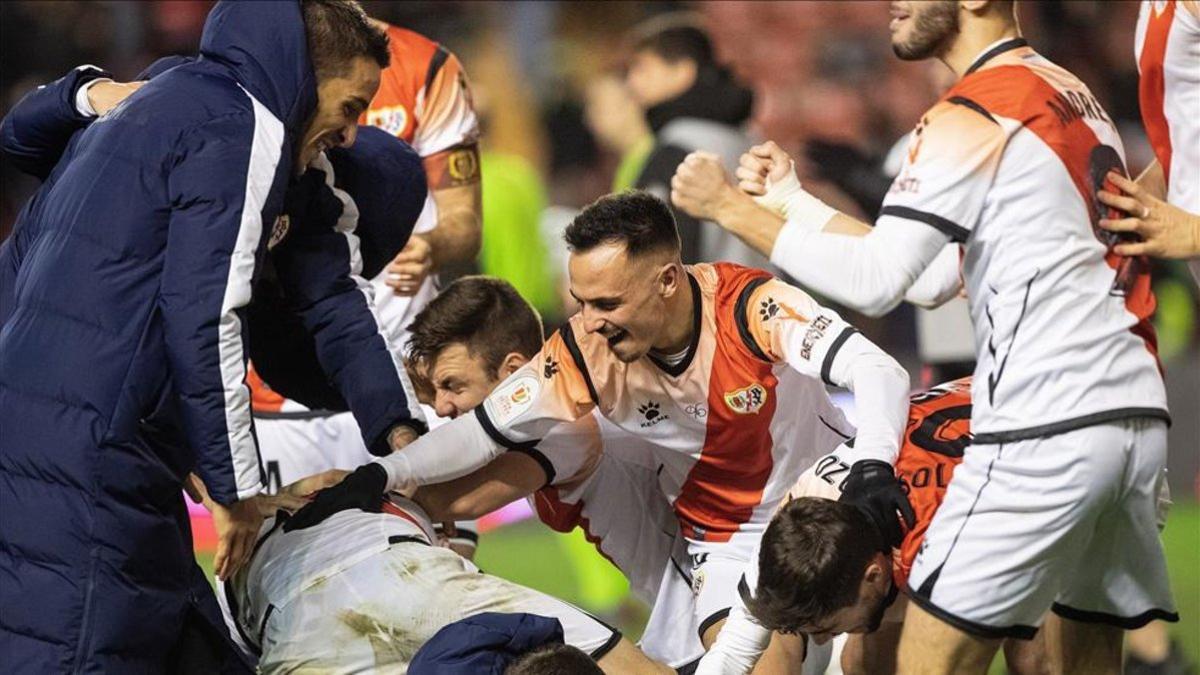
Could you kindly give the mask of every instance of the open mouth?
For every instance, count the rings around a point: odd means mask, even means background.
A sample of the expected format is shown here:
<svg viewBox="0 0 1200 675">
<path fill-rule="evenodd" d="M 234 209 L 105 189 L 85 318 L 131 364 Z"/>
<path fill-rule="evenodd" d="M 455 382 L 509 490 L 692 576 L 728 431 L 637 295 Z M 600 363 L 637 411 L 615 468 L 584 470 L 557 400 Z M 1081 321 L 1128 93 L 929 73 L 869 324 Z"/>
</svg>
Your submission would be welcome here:
<svg viewBox="0 0 1200 675">
<path fill-rule="evenodd" d="M 620 329 L 618 329 L 611 334 L 604 336 L 609 346 L 611 347 L 620 342 L 627 336 L 627 331 Z"/>
</svg>

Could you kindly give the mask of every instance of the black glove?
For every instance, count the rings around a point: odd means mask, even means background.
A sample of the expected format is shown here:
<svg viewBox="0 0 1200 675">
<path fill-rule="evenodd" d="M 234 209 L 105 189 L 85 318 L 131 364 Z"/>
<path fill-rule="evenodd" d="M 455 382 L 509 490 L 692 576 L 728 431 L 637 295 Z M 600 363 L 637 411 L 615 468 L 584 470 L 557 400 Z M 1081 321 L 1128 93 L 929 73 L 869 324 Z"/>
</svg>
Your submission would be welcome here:
<svg viewBox="0 0 1200 675">
<path fill-rule="evenodd" d="M 862 460 L 852 465 L 839 501 L 852 504 L 860 509 L 876 526 L 882 537 L 884 546 L 890 549 L 898 546 L 902 543 L 904 532 L 897 514 L 902 515 L 909 529 L 915 524 L 915 515 L 904 488 L 891 465 L 879 460 Z"/>
<path fill-rule="evenodd" d="M 338 484 L 318 492 L 313 500 L 290 517 L 282 527 L 285 532 L 306 528 L 319 524 L 334 514 L 346 510 L 355 509 L 378 514 L 382 509 L 383 498 L 387 485 L 387 471 L 377 463 L 367 463 L 348 475 Z"/>
</svg>

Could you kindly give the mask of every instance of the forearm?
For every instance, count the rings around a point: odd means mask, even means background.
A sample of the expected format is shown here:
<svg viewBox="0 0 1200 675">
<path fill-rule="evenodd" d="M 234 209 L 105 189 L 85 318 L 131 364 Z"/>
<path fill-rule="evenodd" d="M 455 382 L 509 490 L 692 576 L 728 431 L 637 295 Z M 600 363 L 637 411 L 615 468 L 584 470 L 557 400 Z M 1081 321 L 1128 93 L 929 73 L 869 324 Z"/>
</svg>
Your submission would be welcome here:
<svg viewBox="0 0 1200 675">
<path fill-rule="evenodd" d="M 484 468 L 448 482 L 419 487 L 413 499 L 421 504 L 434 521 L 467 520 L 481 517 L 512 502 L 529 496 L 546 482 L 546 475 L 534 459 L 520 452 L 504 452 Z"/>
<path fill-rule="evenodd" d="M 779 233 L 770 260 L 803 285 L 839 302 L 871 316 L 881 316 L 896 306 L 909 288 L 946 245 L 948 237 L 923 224 L 888 218 L 863 237 L 817 231 L 790 220 Z M 835 220 L 849 217 L 839 214 Z"/>
<path fill-rule="evenodd" d="M 735 597 L 727 619 L 718 636 L 717 640 L 701 660 L 694 675 L 738 675 L 751 672 L 770 642 L 772 631 L 758 624 L 747 610 L 740 593 Z M 756 548 L 748 566 L 755 565 L 758 557 Z M 745 575 L 739 586 L 739 592 L 746 581 Z"/>
<path fill-rule="evenodd" d="M 388 474 L 387 489 L 410 494 L 420 486 L 446 482 L 468 474 L 486 465 L 503 452 L 504 448 L 492 440 L 484 430 L 475 414 L 464 415 L 420 438 L 401 450 L 390 455 L 376 460 Z"/>
<path fill-rule="evenodd" d="M 853 461 L 875 458 L 893 465 L 899 452 L 899 443 L 906 425 L 909 406 L 908 396 L 910 383 L 908 374 L 894 359 L 860 335 L 856 335 L 847 341 L 839 351 L 830 373 L 830 380 L 833 384 L 847 388 L 854 393 L 856 417 L 859 421 L 853 451 Z"/>
<path fill-rule="evenodd" d="M 480 250 L 482 235 L 481 216 L 481 186 L 476 184 L 433 190 L 433 197 L 438 209 L 438 224 L 433 230 L 421 234 L 431 245 L 434 269 L 439 270 L 449 264 L 468 263 L 475 260 Z"/>
<path fill-rule="evenodd" d="M 960 272 L 960 251 L 958 246 L 952 244 L 946 246 L 921 274 L 904 295 L 905 301 L 924 308 L 936 308 L 956 296 L 962 288 L 962 278 Z"/>
</svg>

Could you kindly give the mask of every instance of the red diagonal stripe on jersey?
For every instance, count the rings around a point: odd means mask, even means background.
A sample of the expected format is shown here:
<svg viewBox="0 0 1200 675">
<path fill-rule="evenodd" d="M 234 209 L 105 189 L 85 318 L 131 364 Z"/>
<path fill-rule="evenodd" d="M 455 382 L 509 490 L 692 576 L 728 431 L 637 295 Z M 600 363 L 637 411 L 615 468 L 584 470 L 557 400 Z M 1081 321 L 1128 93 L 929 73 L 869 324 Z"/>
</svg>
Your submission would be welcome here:
<svg viewBox="0 0 1200 675">
<path fill-rule="evenodd" d="M 1164 177 L 1169 186 L 1172 149 L 1168 124 L 1165 114 L 1165 55 L 1176 8 L 1176 0 L 1170 0 L 1161 13 L 1155 11 L 1156 3 L 1150 2 L 1146 32 L 1138 62 L 1140 76 L 1139 83 L 1139 102 L 1144 126 L 1150 143 L 1163 172 Z"/>
<path fill-rule="evenodd" d="M 739 291 L 752 279 L 768 275 L 762 271 L 724 265 L 715 265 L 719 278 L 715 302 L 716 342 L 708 385 L 706 438 L 700 456 L 689 472 L 674 505 L 683 532 L 687 537 L 712 542 L 725 542 L 749 519 L 759 504 L 774 465 L 770 427 L 777 406 L 776 393 L 777 378 L 772 374 L 772 366 L 756 358 L 743 346 L 735 321 L 735 306 Z M 739 414 L 725 401 L 725 393 L 743 389 L 757 382 L 767 390 L 766 401 L 756 413 Z"/>
<path fill-rule="evenodd" d="M 1058 101 L 1059 90 L 1028 67 L 1021 65 L 1001 65 L 979 71 L 965 78 L 947 93 L 946 97 L 961 95 L 977 102 L 992 114 L 1018 121 L 1028 130 L 1037 135 L 1057 156 L 1069 173 L 1092 219 L 1088 226 L 1094 230 L 1100 206 L 1091 178 L 1092 151 L 1102 143 L 1083 118 L 1076 116 L 1064 125 L 1051 108 L 1051 104 Z M 1139 320 L 1130 330 L 1142 339 L 1147 349 L 1154 357 L 1161 374 L 1162 368 L 1158 359 L 1156 334 L 1150 319 L 1156 308 L 1156 300 L 1152 290 L 1149 262 L 1145 257 L 1129 258 L 1118 255 L 1110 247 L 1104 258 L 1119 278 L 1123 278 L 1125 307 Z M 1114 185 L 1106 184 L 1106 190 L 1120 192 Z"/>
</svg>

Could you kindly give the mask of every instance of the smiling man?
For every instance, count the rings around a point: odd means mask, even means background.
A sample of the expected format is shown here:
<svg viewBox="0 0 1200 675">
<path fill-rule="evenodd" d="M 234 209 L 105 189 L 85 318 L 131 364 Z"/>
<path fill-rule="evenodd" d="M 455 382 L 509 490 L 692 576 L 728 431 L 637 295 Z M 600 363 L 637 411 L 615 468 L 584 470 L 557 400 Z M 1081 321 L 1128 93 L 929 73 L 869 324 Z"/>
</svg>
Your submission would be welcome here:
<svg viewBox="0 0 1200 675">
<path fill-rule="evenodd" d="M 362 467 L 342 484 L 322 493 L 287 524 L 292 529 L 308 527 L 341 510 L 373 505 L 385 489 L 410 489 L 467 475 L 508 450 L 532 453 L 553 429 L 598 411 L 607 421 L 644 441 L 658 468 L 658 482 L 673 507 L 691 556 L 696 619 L 701 640 L 711 645 L 727 613 L 742 567 L 781 497 L 813 460 L 856 433 L 828 397 L 824 382 L 853 389 L 864 424 L 858 431 L 847 497 L 863 504 L 891 540 L 900 538 L 898 511 L 910 512 L 892 468 L 905 418 L 908 376 L 900 366 L 830 310 L 764 272 L 729 264 L 683 266 L 674 218 L 664 202 L 646 193 L 632 192 L 602 198 L 583 211 L 566 231 L 571 287 L 583 310 L 550 339 L 534 360 L 511 375 L 472 413 L 431 432 L 401 452 Z"/>
</svg>

